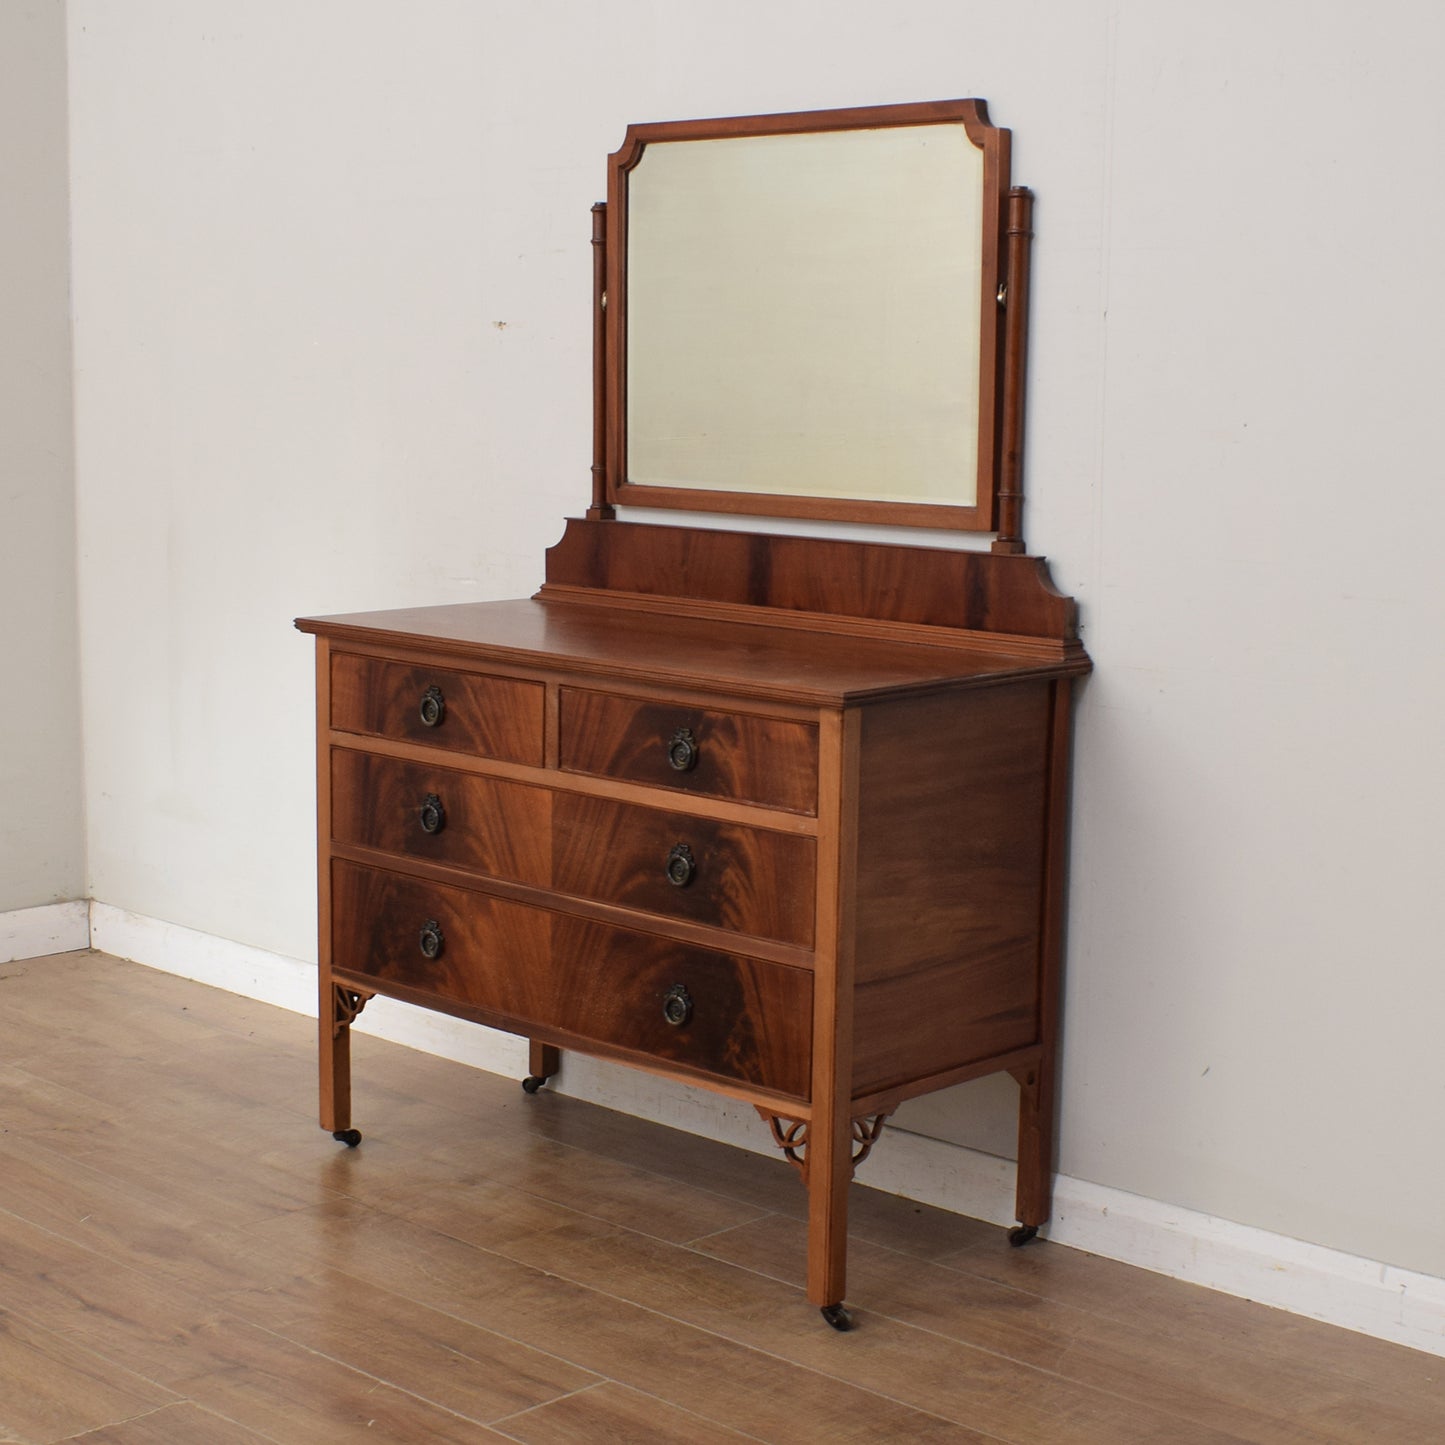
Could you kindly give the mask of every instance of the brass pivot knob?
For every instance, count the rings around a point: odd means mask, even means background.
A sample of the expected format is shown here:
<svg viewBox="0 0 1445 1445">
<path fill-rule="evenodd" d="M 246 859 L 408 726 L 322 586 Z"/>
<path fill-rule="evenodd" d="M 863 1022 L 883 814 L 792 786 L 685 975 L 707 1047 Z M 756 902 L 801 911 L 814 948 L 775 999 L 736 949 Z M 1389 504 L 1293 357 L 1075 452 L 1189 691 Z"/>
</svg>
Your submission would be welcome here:
<svg viewBox="0 0 1445 1445">
<path fill-rule="evenodd" d="M 686 843 L 678 843 L 670 851 L 667 857 L 665 868 L 667 880 L 675 887 L 685 887 L 692 881 L 696 873 L 697 864 L 691 849 Z"/>
<path fill-rule="evenodd" d="M 678 729 L 669 740 L 667 758 L 670 767 L 677 772 L 688 772 L 696 766 L 700 750 L 694 735 L 690 729 L 684 727 Z"/>
<path fill-rule="evenodd" d="M 666 1022 L 675 1027 L 688 1023 L 693 1011 L 693 1002 L 686 988 L 680 984 L 675 984 L 664 994 L 663 1007 L 663 1015 Z"/>
<path fill-rule="evenodd" d="M 421 697 L 419 705 L 419 714 L 421 722 L 429 728 L 437 727 L 443 721 L 445 714 L 445 699 L 439 686 L 432 684 L 426 688 Z"/>
<path fill-rule="evenodd" d="M 422 955 L 429 960 L 436 960 L 441 954 L 444 947 L 444 936 L 437 920 L 428 920 L 422 926 L 419 936 L 419 945 Z"/>
<path fill-rule="evenodd" d="M 446 815 L 444 805 L 437 795 L 428 793 L 423 800 L 418 813 L 421 828 L 426 834 L 435 835 L 445 827 Z"/>
</svg>

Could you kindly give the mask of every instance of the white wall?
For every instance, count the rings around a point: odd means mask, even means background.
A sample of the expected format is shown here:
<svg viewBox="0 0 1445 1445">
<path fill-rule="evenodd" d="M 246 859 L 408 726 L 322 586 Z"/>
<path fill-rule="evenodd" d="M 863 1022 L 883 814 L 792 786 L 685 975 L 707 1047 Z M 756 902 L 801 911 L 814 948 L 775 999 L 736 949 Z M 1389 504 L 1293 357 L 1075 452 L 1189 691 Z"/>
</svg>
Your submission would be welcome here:
<svg viewBox="0 0 1445 1445">
<path fill-rule="evenodd" d="M 0 912 L 43 906 L 85 894 L 75 562 L 75 518 L 68 279 L 68 216 L 66 28 L 63 0 L 0 4 Z"/>
<path fill-rule="evenodd" d="M 1445 1275 L 1445 1151 L 1445 1068 L 1439 832 L 1442 596 L 1430 562 L 1445 521 L 1434 394 L 1442 368 L 1445 218 L 1438 175 L 1440 11 L 1378 6 L 1368 26 L 1283 4 L 1164 7 L 1133 0 L 1046 0 L 1029 7 L 928 0 L 705 4 L 167 0 L 71 0 L 70 17 L 83 659 L 92 892 L 103 902 L 294 956 L 314 957 L 310 660 L 294 614 L 526 593 L 539 581 L 542 549 L 586 502 L 589 453 L 589 210 L 627 121 L 981 94 L 1015 135 L 1015 177 L 1038 190 L 1027 535 L 1081 602 L 1097 675 L 1084 687 L 1079 727 L 1061 1167 L 1069 1174 L 1436 1275 Z M 1008 1093 L 955 1094 L 918 1126 L 997 1137 Z"/>
</svg>

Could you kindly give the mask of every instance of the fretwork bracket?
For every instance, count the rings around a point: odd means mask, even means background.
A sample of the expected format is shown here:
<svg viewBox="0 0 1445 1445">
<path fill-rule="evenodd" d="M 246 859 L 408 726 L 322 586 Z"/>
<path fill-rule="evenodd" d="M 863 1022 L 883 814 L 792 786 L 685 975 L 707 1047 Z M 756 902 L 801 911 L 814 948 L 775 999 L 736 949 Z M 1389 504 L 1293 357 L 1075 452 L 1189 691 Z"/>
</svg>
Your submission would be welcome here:
<svg viewBox="0 0 1445 1445">
<path fill-rule="evenodd" d="M 808 1121 L 771 1114 L 760 1106 L 756 1106 L 759 1114 L 768 1124 L 775 1142 L 787 1158 L 798 1170 L 804 1184 L 808 1184 Z M 852 1144 L 851 1167 L 854 1171 L 867 1157 L 881 1134 L 888 1114 L 855 1117 L 849 1122 Z"/>
<path fill-rule="evenodd" d="M 334 1037 L 339 1037 L 342 1031 L 351 1025 L 373 995 L 355 990 L 340 984 L 333 984 L 332 1032 Z"/>
</svg>

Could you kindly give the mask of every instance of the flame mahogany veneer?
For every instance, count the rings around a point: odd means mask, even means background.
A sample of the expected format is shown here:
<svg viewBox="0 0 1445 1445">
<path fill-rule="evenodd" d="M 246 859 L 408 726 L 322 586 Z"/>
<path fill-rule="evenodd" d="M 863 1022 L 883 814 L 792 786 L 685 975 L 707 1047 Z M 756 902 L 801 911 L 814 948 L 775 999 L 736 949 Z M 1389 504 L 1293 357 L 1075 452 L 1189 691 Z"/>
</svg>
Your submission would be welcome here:
<svg viewBox="0 0 1445 1445">
<path fill-rule="evenodd" d="M 622 1061 L 750 1101 L 770 1120 L 802 1172 L 810 1198 L 809 1299 L 832 1308 L 844 1299 L 847 1188 L 859 1144 L 902 1100 L 993 1071 L 1008 1070 L 1021 1084 L 1018 1219 L 1035 1229 L 1048 1219 L 1071 681 L 1088 670 L 1071 601 L 1054 592 L 1040 558 L 592 521 L 569 522 L 536 599 L 302 620 L 318 641 L 322 1125 L 341 1135 L 351 1129 L 348 1024 L 367 996 L 383 993 L 531 1038 L 534 1075 L 555 1072 L 561 1048 Z"/>
</svg>

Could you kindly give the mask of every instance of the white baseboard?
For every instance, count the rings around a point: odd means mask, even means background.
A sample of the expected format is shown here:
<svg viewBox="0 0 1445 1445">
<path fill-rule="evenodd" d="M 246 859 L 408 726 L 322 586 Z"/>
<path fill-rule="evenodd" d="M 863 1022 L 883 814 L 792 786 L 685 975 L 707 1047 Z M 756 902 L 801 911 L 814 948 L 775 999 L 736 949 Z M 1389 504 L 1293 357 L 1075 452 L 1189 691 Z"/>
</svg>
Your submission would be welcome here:
<svg viewBox="0 0 1445 1445">
<path fill-rule="evenodd" d="M 0 913 L 0 963 L 89 948 L 88 903 L 83 899 Z"/>
<path fill-rule="evenodd" d="M 1057 1176 L 1053 1219 L 1045 1232 L 1052 1241 L 1445 1357 L 1445 1281 L 1081 1180 Z M 315 1009 L 315 966 L 97 903 L 91 905 L 89 944 L 106 952 L 304 1014 Z M 860 1182 L 925 1203 L 1001 1224 L 1013 1223 L 1013 1163 L 905 1131 L 891 1131 L 860 1169 Z M 555 1091 L 768 1155 L 775 1151 L 752 1109 L 719 1096 L 579 1055 L 567 1055 Z M 519 1039 L 390 1000 L 375 999 L 357 1021 L 358 1030 L 479 1068 L 519 1078 L 527 1071 L 526 1043 Z M 0 916 L 0 944 L 10 939 L 13 920 L 53 911 L 38 909 Z M 62 951 L 49 933 L 40 952 Z M 65 948 L 86 946 L 84 936 Z"/>
</svg>

